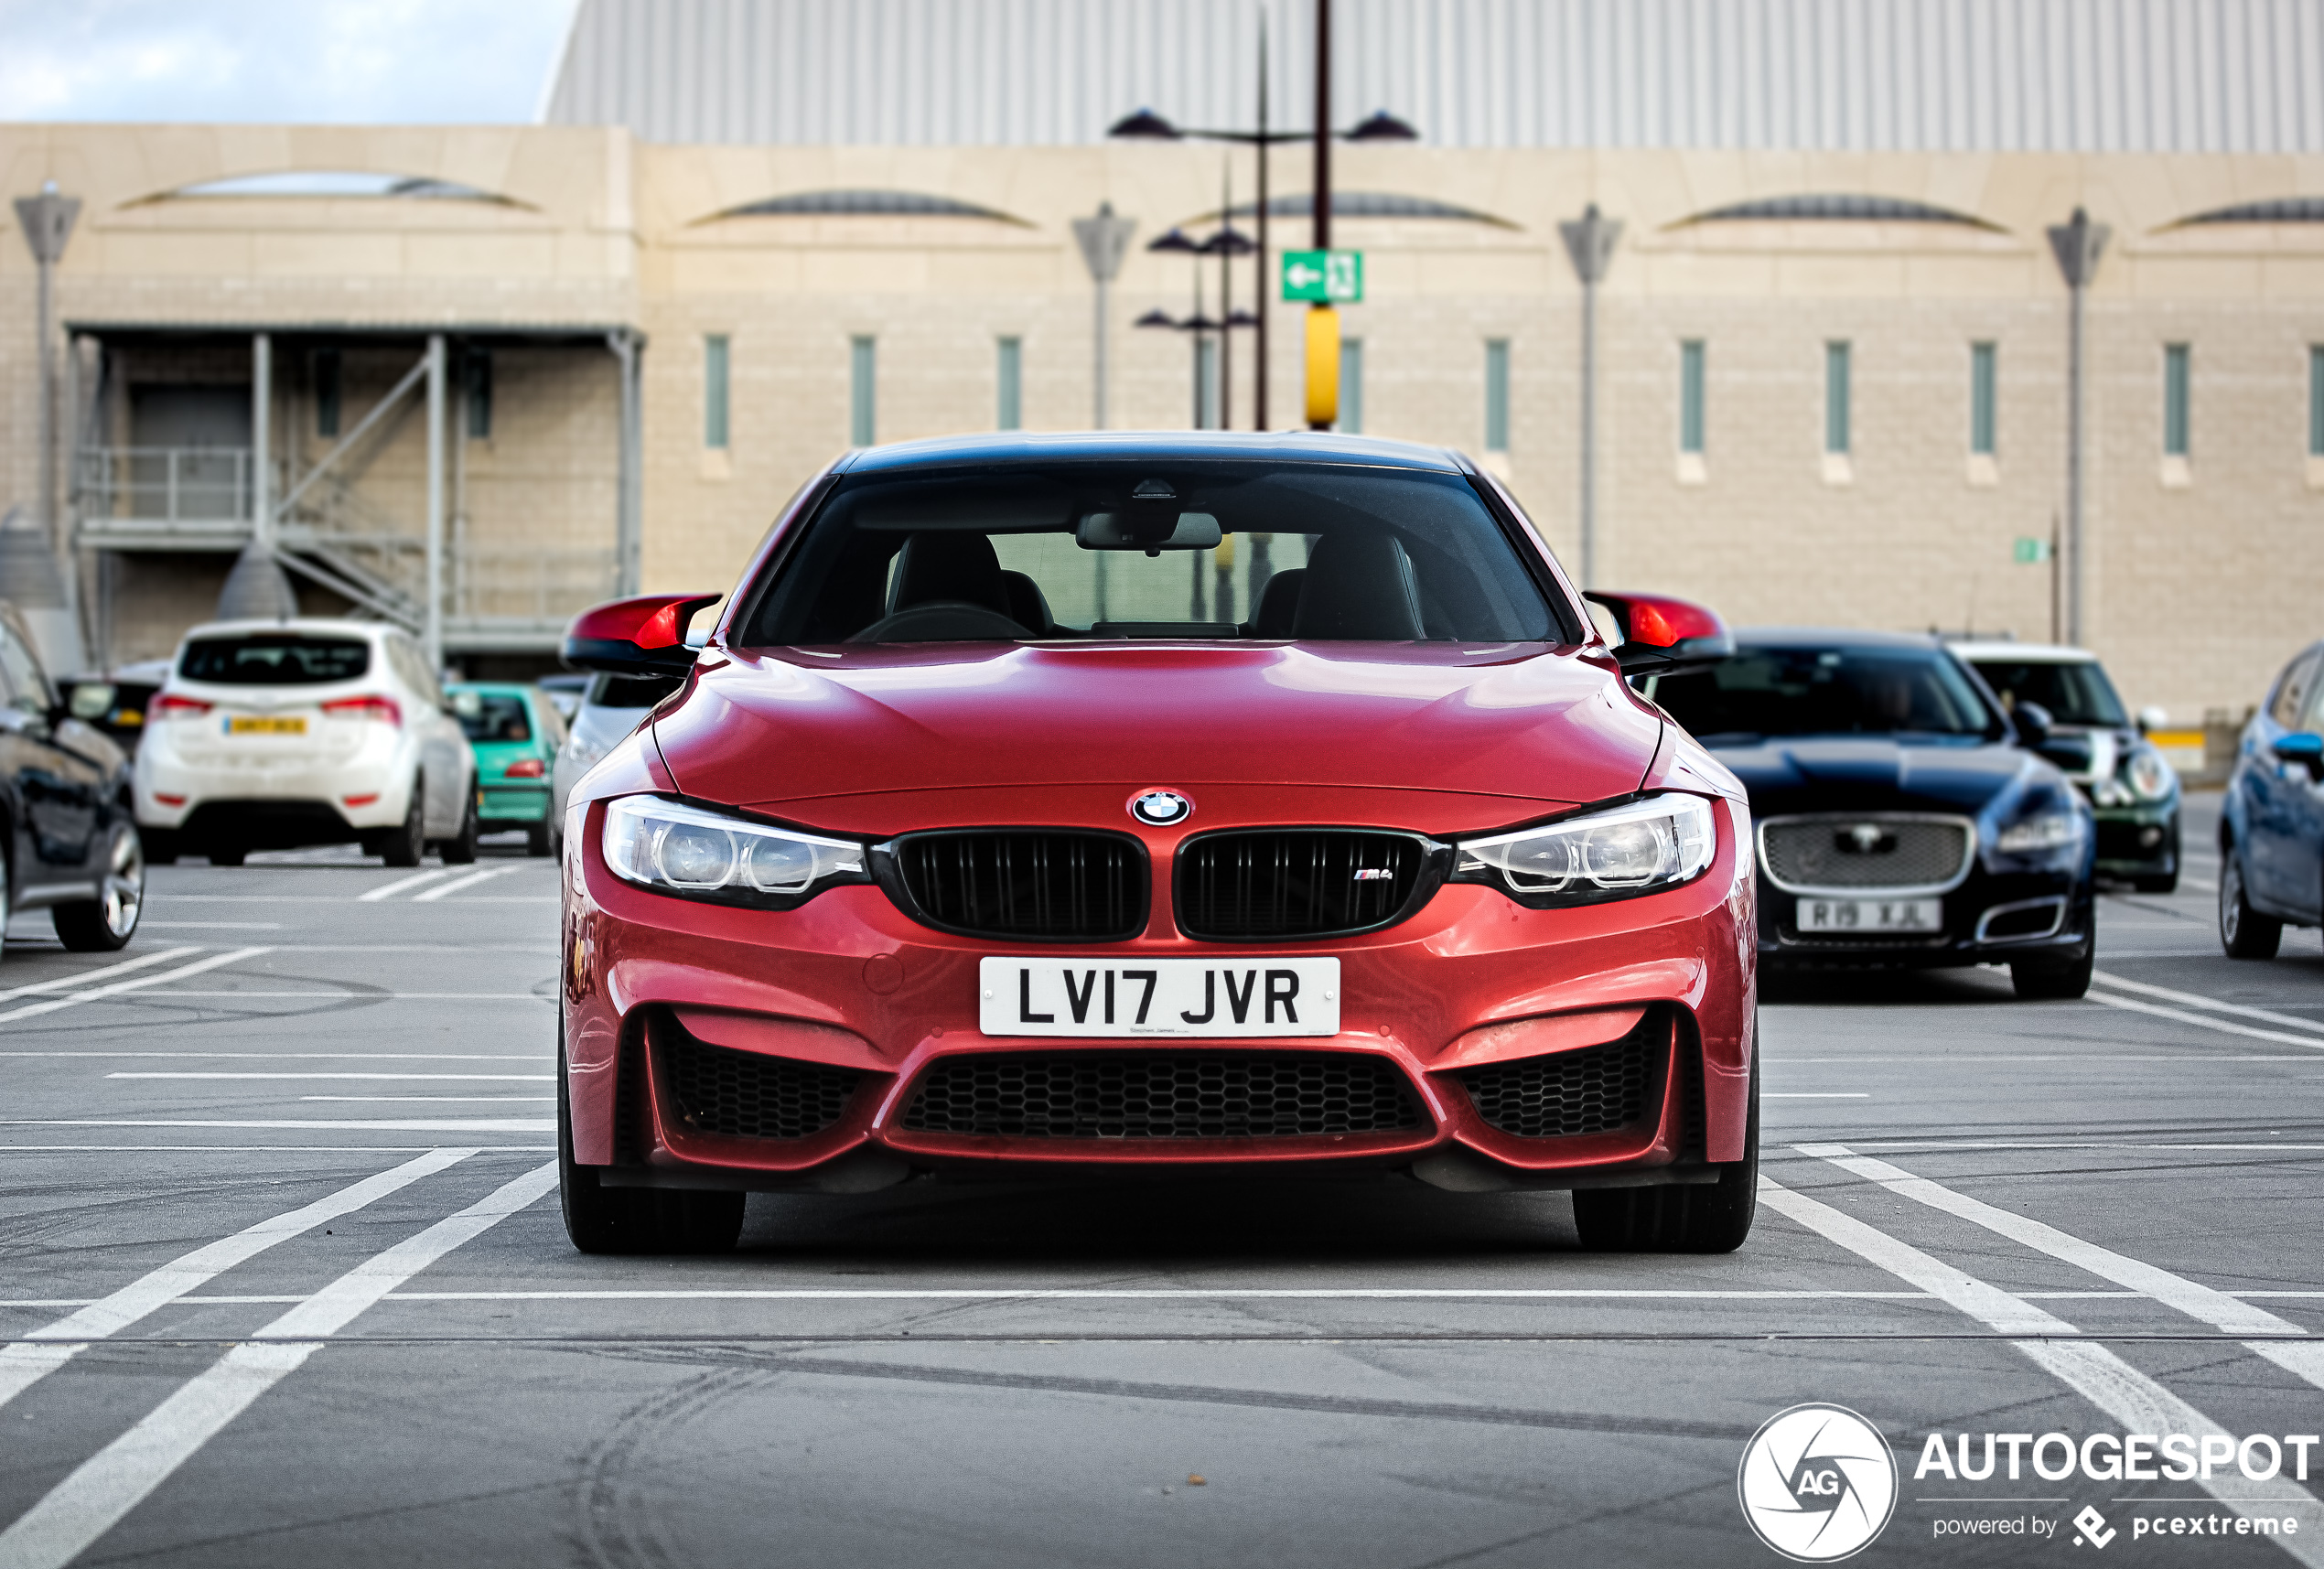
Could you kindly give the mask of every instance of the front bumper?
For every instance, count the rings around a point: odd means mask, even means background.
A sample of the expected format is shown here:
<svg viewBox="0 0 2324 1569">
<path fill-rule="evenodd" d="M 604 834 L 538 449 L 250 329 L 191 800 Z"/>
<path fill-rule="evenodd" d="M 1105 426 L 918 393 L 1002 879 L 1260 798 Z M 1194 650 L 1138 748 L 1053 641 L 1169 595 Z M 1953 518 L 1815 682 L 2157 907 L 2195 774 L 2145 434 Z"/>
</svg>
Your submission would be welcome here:
<svg viewBox="0 0 2324 1569">
<path fill-rule="evenodd" d="M 192 766 L 172 759 L 148 737 L 136 760 L 134 786 L 134 812 L 141 828 L 187 829 L 221 815 L 262 820 L 285 807 L 283 817 L 311 817 L 318 826 L 336 819 L 350 835 L 372 830 L 390 830 L 401 824 L 408 814 L 413 780 L 410 769 L 394 768 L 393 759 L 360 754 L 346 763 L 316 764 L 302 760 L 277 765 L 263 759 L 244 767 Z"/>
<path fill-rule="evenodd" d="M 1448 1188 L 1570 1187 L 1708 1180 L 1743 1155 L 1754 1023 L 1753 889 L 1737 857 L 1738 811 L 1721 812 L 1721 852 L 1704 877 L 1669 893 L 1577 909 L 1531 911 L 1482 886 L 1447 885 L 1400 925 L 1352 939 L 1262 945 L 1199 943 L 1178 934 L 1169 908 L 1175 831 L 1145 830 L 1157 902 L 1146 933 L 1128 942 L 1069 946 L 953 936 L 916 924 L 875 887 L 835 887 L 790 913 L 747 911 L 655 895 L 614 879 L 601 859 L 602 801 L 570 814 L 565 917 L 565 1039 L 574 1157 L 614 1186 L 860 1189 L 920 1171 L 1050 1173 L 1124 1168 L 1404 1168 Z M 978 1026 L 978 961 L 989 954 L 1051 954 L 1079 962 L 1318 955 L 1341 961 L 1341 1026 L 1335 1037 L 1268 1039 L 1076 1039 L 984 1037 Z M 933 1074 L 968 1069 L 997 1080 L 1070 1058 L 1097 1062 L 1095 1069 L 1233 1082 L 1261 1057 L 1402 1089 L 1410 1116 L 1265 1134 L 1237 1130 L 1232 1107 L 1171 1137 L 1046 1133 L 1022 1123 L 963 1134 L 916 1112 Z M 1545 1086 L 1583 1108 L 1562 1121 L 1538 1115 Z"/>
<path fill-rule="evenodd" d="M 2175 800 L 2132 807 L 2096 809 L 2096 872 L 2100 876 L 2125 879 L 2173 875 L 2179 870 L 2179 803 Z"/>
<path fill-rule="evenodd" d="M 527 825 L 543 821 L 550 813 L 550 789 L 546 783 L 487 780 L 480 785 L 479 822 L 485 828 L 505 825 Z"/>
<path fill-rule="evenodd" d="M 1779 889 L 1763 877 L 1759 897 L 1759 953 L 1762 965 L 1785 969 L 1963 966 L 2042 956 L 2078 957 L 2094 932 L 2094 898 L 2090 879 L 2071 868 L 1995 872 L 1979 863 L 1959 885 L 1938 897 L 1942 908 L 1942 930 L 1933 934 L 1803 933 L 1795 922 L 1802 895 Z M 1877 900 L 1883 897 L 1878 888 L 1849 889 L 1845 897 Z"/>
</svg>

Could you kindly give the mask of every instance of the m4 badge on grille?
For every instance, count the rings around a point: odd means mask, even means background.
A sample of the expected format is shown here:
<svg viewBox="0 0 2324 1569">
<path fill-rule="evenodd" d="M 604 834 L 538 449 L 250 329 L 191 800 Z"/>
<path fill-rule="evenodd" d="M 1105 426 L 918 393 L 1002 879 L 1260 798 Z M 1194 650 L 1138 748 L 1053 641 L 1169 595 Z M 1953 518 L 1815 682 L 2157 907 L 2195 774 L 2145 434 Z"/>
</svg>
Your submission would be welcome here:
<svg viewBox="0 0 2324 1569">
<path fill-rule="evenodd" d="M 1394 876 L 1393 871 L 1386 868 L 1358 868 L 1352 874 L 1352 880 L 1359 882 L 1390 880 Z"/>
</svg>

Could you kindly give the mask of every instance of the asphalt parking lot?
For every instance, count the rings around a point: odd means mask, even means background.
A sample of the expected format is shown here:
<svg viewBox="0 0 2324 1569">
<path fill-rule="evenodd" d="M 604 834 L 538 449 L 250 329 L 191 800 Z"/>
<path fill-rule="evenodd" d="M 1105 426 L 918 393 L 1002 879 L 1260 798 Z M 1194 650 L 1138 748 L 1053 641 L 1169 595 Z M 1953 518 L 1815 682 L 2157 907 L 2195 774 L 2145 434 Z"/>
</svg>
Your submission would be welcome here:
<svg viewBox="0 0 2324 1569">
<path fill-rule="evenodd" d="M 567 1246 L 554 1201 L 554 868 L 491 845 L 477 867 L 402 872 L 328 854 L 156 868 L 145 931 L 123 955 L 65 954 L 39 916 L 18 918 L 0 973 L 0 1569 L 81 1563 L 255 1565 L 321 1564 L 1482 1565 L 1779 1563 L 1743 1522 L 1736 1471 L 1747 1440 L 1778 1411 L 1808 1401 L 1849 1406 L 1886 1434 L 1900 1471 L 1895 1515 L 1863 1562 L 2017 1563 L 2048 1555 L 2193 1564 L 2324 1564 L 2324 1445 L 2264 1480 L 2222 1463 L 2208 1481 L 1915 1477 L 1928 1435 L 2323 1433 L 2324 947 L 2299 931 L 2272 964 L 2219 956 L 2208 855 L 2175 896 L 2104 898 L 2099 984 L 2087 1002 L 2019 1004 L 2000 971 L 1770 988 L 1764 1005 L 1766 1182 L 1758 1230 L 1739 1254 L 1698 1259 L 1581 1253 L 1563 1195 L 1453 1196 L 1406 1182 L 1038 1188 L 924 1183 L 860 1198 L 754 1196 L 741 1251 L 717 1259 L 583 1258 Z M 2157 1520 L 2293 1520 L 2292 1534 L 2156 1538 Z M 2187 842 L 2206 844 L 2214 796 L 2194 800 Z"/>
</svg>

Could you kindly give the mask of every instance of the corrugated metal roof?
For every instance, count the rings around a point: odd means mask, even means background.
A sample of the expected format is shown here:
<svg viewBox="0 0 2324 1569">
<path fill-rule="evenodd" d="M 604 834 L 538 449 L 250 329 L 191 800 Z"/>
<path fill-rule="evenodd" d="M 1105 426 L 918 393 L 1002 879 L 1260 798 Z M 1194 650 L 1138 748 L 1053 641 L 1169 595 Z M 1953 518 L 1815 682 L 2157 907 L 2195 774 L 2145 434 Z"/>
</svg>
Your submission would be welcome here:
<svg viewBox="0 0 2324 1569">
<path fill-rule="evenodd" d="M 2311 152 L 2324 150 L 2324 6 L 2314 0 L 1336 0 L 1335 102 L 1346 123 L 1384 105 L 1439 146 L 1642 146 L 1947 151 Z M 1259 15 L 1268 16 L 1275 123 L 1295 128 L 1311 123 L 1313 0 L 582 0 L 545 112 L 552 124 L 623 124 L 651 142 L 812 145 L 1066 145 L 1097 143 L 1115 118 L 1147 105 L 1183 125 L 1246 127 L 1253 118 Z"/>
</svg>

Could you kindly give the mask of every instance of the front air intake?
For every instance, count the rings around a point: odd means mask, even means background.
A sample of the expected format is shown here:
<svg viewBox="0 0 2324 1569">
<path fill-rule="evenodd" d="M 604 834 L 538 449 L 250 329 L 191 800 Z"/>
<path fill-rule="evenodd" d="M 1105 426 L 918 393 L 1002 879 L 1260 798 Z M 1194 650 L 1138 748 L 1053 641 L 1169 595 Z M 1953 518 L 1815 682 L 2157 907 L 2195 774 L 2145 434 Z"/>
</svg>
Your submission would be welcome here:
<svg viewBox="0 0 2324 1569">
<path fill-rule="evenodd" d="M 1407 1076 L 1385 1059 L 1357 1052 L 1205 1050 L 969 1054 L 938 1060 L 922 1074 L 901 1123 L 906 1131 L 960 1135 L 1054 1139 L 1275 1138 L 1400 1132 L 1427 1125 Z"/>
</svg>

